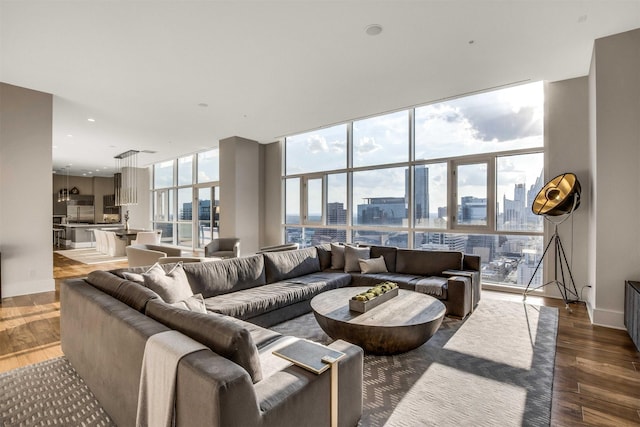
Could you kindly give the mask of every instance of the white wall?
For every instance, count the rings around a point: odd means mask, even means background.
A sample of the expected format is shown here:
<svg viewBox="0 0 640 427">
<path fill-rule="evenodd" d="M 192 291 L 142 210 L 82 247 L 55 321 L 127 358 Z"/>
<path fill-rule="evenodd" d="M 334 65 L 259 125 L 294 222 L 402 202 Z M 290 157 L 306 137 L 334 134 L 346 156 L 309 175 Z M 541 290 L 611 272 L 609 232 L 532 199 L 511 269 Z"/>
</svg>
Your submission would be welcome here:
<svg viewBox="0 0 640 427">
<path fill-rule="evenodd" d="M 595 234 L 595 244 L 592 248 L 595 267 L 589 279 L 595 287 L 588 306 L 593 323 L 623 328 L 624 294 L 624 282 L 628 279 L 640 280 L 640 246 L 637 241 L 640 236 L 640 219 L 638 215 L 640 204 L 640 95 L 640 30 L 635 30 L 596 40 L 594 47 L 594 60 L 591 72 L 595 83 L 595 90 L 590 101 L 591 116 L 596 122 L 591 126 L 595 134 L 590 137 L 591 149 L 594 153 L 594 193 L 598 195 L 593 204 L 595 211 L 590 223 L 590 232 Z"/>
<path fill-rule="evenodd" d="M 54 290 L 52 244 L 52 95 L 5 84 L 0 82 L 0 250 L 2 254 L 2 298 L 6 297 Z"/>
<path fill-rule="evenodd" d="M 571 172 L 577 176 L 582 188 L 580 205 L 569 219 L 560 225 L 558 230 L 573 276 L 578 295 L 585 298 L 589 295 L 587 267 L 588 263 L 588 220 L 591 207 L 590 186 L 588 115 L 588 77 L 581 77 L 547 84 L 545 90 L 546 118 L 545 135 L 545 183 L 562 173 Z M 544 260 L 545 284 L 554 279 L 554 259 L 553 244 Z M 543 288 L 546 295 L 560 297 L 559 289 L 554 283 Z M 545 245 L 553 234 L 553 225 L 548 223 L 545 226 Z M 568 272 L 565 271 L 565 284 L 569 289 L 573 290 Z M 569 294 L 570 300 L 575 298 Z"/>
</svg>

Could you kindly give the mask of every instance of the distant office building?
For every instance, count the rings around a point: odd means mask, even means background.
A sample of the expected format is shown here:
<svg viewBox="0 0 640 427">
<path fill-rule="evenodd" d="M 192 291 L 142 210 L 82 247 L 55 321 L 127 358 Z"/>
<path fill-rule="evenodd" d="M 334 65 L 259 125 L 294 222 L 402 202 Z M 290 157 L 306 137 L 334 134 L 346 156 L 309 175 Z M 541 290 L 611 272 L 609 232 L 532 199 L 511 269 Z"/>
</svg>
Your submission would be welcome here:
<svg viewBox="0 0 640 427">
<path fill-rule="evenodd" d="M 483 264 L 495 258 L 496 252 L 499 245 L 499 235 L 468 235 L 468 238 L 466 242 L 466 248 L 465 253 L 476 254 L 481 256 Z"/>
<path fill-rule="evenodd" d="M 421 224 L 424 219 L 427 223 L 430 216 L 429 211 L 429 168 L 422 165 L 414 167 L 414 215 L 416 224 Z M 409 185 L 409 168 L 405 172 L 405 196 L 406 202 L 408 205 Z"/>
<path fill-rule="evenodd" d="M 346 225 L 347 221 L 347 211 L 344 207 L 344 204 L 340 202 L 327 203 L 327 225 Z"/>
<path fill-rule="evenodd" d="M 376 197 L 376 198 L 366 198 L 367 203 L 358 205 L 357 208 L 357 217 L 358 225 L 402 225 L 407 216 L 407 211 L 404 197 Z"/>
<path fill-rule="evenodd" d="M 416 248 L 423 250 L 437 250 L 456 251 L 465 252 L 467 236 L 463 235 L 447 233 L 432 233 L 427 232 L 418 234 L 415 244 Z"/>
<path fill-rule="evenodd" d="M 508 230 L 520 230 L 524 229 L 528 217 L 527 210 L 527 204 L 525 190 L 525 183 L 514 184 L 514 197 L 512 201 L 503 196 L 503 213 L 502 217 L 503 225 L 503 229 Z"/>
<path fill-rule="evenodd" d="M 545 183 L 544 180 L 544 171 L 541 169 L 540 175 L 537 177 L 536 181 L 530 188 L 527 193 L 527 210 L 528 220 L 530 224 L 537 224 L 541 226 L 542 217 L 534 214 L 531 208 L 536 196 L 543 187 Z"/>
<path fill-rule="evenodd" d="M 480 222 L 485 222 L 487 219 L 487 198 L 479 198 L 471 196 L 461 197 L 461 203 L 458 215 L 458 222 L 461 223 L 470 224 Z"/>
</svg>

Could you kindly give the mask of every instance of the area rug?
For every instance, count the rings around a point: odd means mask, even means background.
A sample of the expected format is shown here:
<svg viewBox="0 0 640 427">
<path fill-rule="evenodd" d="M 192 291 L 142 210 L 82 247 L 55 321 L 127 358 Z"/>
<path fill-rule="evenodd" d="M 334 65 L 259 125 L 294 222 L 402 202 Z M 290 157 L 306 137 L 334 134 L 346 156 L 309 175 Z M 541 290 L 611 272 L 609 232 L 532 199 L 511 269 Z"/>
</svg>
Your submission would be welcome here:
<svg viewBox="0 0 640 427">
<path fill-rule="evenodd" d="M 486 299 L 481 301 L 477 309 L 464 321 L 446 318 L 438 332 L 424 345 L 410 352 L 393 356 L 364 356 L 364 389 L 362 426 L 548 426 L 550 422 L 552 388 L 558 316 L 557 308 Z M 282 333 L 330 343 L 331 339 L 322 332 L 311 313 L 271 328 Z"/>
<path fill-rule="evenodd" d="M 0 374 L 0 426 L 115 426 L 92 393 L 64 356 L 57 358 Z"/>
<path fill-rule="evenodd" d="M 127 260 L 126 256 L 113 257 L 97 251 L 95 248 L 80 248 L 78 249 L 59 250 L 54 252 L 56 253 L 73 260 L 85 264 L 95 264 L 115 262 Z"/>
<path fill-rule="evenodd" d="M 363 416 L 359 426 L 546 426 L 550 424 L 551 400 L 558 317 L 558 309 L 513 302 L 483 299 L 475 311 L 464 321 L 446 318 L 437 333 L 425 345 L 406 353 L 393 356 L 364 355 Z M 0 426 L 80 425 L 91 426 L 109 426 L 114 425 L 66 358 L 62 357 L 0 374 Z M 318 326 L 311 313 L 270 328 L 279 332 L 328 344 L 332 341 Z"/>
</svg>

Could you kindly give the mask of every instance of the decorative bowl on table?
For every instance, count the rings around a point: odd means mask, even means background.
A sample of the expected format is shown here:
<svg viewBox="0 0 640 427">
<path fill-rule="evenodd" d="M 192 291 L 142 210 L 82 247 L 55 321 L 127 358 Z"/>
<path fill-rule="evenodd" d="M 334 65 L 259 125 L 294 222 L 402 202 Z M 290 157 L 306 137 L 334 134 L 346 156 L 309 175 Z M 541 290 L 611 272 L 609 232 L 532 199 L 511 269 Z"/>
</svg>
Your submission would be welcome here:
<svg viewBox="0 0 640 427">
<path fill-rule="evenodd" d="M 363 313 L 398 295 L 398 287 L 396 283 L 387 281 L 379 284 L 363 292 L 352 297 L 349 301 L 349 310 Z"/>
</svg>

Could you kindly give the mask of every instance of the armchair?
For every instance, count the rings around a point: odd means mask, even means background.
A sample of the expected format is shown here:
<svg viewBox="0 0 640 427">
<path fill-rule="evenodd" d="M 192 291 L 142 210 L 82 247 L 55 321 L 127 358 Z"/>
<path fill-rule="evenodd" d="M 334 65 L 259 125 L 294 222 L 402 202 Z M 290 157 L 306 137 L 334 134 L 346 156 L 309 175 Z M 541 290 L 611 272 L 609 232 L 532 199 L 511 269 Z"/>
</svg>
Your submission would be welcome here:
<svg viewBox="0 0 640 427">
<path fill-rule="evenodd" d="M 206 245 L 204 249 L 205 257 L 229 258 L 240 257 L 240 239 L 236 238 L 214 238 L 210 243 Z"/>
</svg>

